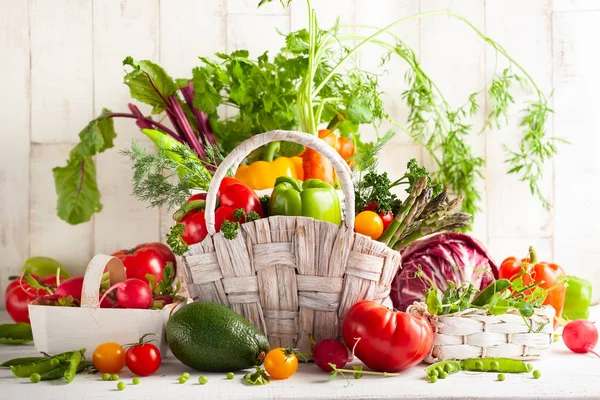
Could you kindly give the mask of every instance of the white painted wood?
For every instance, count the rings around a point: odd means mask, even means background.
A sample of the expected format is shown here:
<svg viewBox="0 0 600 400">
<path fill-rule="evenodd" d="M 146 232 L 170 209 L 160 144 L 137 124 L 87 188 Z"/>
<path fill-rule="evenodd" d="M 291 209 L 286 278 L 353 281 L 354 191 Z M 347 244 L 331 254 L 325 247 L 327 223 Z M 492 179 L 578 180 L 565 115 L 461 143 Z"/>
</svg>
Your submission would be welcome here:
<svg viewBox="0 0 600 400">
<path fill-rule="evenodd" d="M 123 84 L 124 69 L 122 62 L 125 57 L 132 56 L 136 59 L 156 60 L 158 53 L 158 1 L 138 0 L 95 0 L 94 5 L 94 95 L 95 115 L 99 115 L 105 106 L 115 112 L 129 112 L 127 104 L 131 102 L 139 106 L 142 112 L 150 114 L 150 108 L 131 100 L 128 87 Z M 98 183 L 102 197 L 103 211 L 95 217 L 94 231 L 94 252 L 110 254 L 123 248 L 132 248 L 138 243 L 159 241 L 159 216 L 157 208 L 149 208 L 131 195 L 132 168 L 130 160 L 119 154 L 119 149 L 131 147 L 131 142 L 135 141 L 154 152 L 155 146 L 146 136 L 142 134 L 132 119 L 117 118 L 113 120 L 117 136 L 114 148 L 96 156 Z M 122 26 L 117 31 L 114 26 Z"/>
<path fill-rule="evenodd" d="M 559 13 L 554 15 L 554 79 L 555 91 L 554 102 L 556 111 L 554 126 L 556 134 L 571 141 L 571 145 L 563 146 L 555 162 L 555 224 L 554 247 L 556 260 L 570 267 L 570 271 L 593 281 L 596 288 L 594 295 L 596 300 L 600 299 L 600 270 L 596 267 L 600 261 L 600 248 L 597 243 L 600 236 L 600 212 L 597 207 L 598 188 L 596 183 L 600 172 L 600 161 L 598 157 L 600 124 L 597 116 L 600 109 L 600 99 L 598 99 L 600 58 L 597 52 L 592 50 L 596 38 L 600 36 L 600 11 L 584 13 Z"/>
<path fill-rule="evenodd" d="M 31 178 L 30 182 L 31 192 L 29 204 L 30 211 L 29 236 L 31 256 L 46 256 L 54 258 L 62 263 L 73 275 L 82 273 L 93 254 L 93 223 L 82 224 L 73 226 L 59 219 L 56 213 L 56 200 L 52 168 L 58 165 L 63 165 L 71 150 L 72 144 L 33 144 L 31 148 Z M 119 229 L 116 222 L 112 229 Z"/>
<path fill-rule="evenodd" d="M 290 15 L 290 7 L 283 7 L 279 0 L 275 0 L 260 7 L 258 7 L 259 1 L 249 0 L 227 0 L 226 12 L 229 14 L 258 15 L 266 15 L 273 16 Z"/>
<path fill-rule="evenodd" d="M 29 82 L 30 74 L 29 51 L 29 7 L 27 2 L 10 2 L 2 6 L 4 17 L 0 17 L 0 46 L 3 60 L 11 60 L 0 62 L 0 76 L 3 76 L 2 91 L 6 94 L 0 97 L 0 121 L 2 121 L 2 138 L 7 141 L 0 147 L 0 295 L 0 307 L 4 307 L 4 294 L 9 276 L 18 274 L 29 253 L 29 184 L 30 127 L 29 123 L 30 87 Z M 15 26 L 6 23 L 9 19 L 14 22 Z"/>
<path fill-rule="evenodd" d="M 98 374 L 78 374 L 70 385 L 45 382 L 30 384 L 27 379 L 16 379 L 8 369 L 0 369 L 3 397 L 67 399 L 89 398 L 94 399 L 162 399 L 172 398 L 187 399 L 193 398 L 230 400 L 287 399 L 309 400 L 328 399 L 448 399 L 469 398 L 504 399 L 508 400 L 537 398 L 542 399 L 599 399 L 600 376 L 597 372 L 598 359 L 591 355 L 574 354 L 565 348 L 561 341 L 552 344 L 550 352 L 539 360 L 531 361 L 534 367 L 542 372 L 540 379 L 533 379 L 531 374 L 506 374 L 506 382 L 498 382 L 495 373 L 455 373 L 431 385 L 425 378 L 425 363 L 412 368 L 395 377 L 363 376 L 360 380 L 351 379 L 347 381 L 341 378 L 328 383 L 328 375 L 312 364 L 300 363 L 298 372 L 286 380 L 274 380 L 265 386 L 246 386 L 241 379 L 247 371 L 236 372 L 233 380 L 225 380 L 225 373 L 202 373 L 194 371 L 171 356 L 166 357 L 157 373 L 149 377 L 142 377 L 139 385 L 131 385 L 133 374 L 125 368 L 119 374 L 121 381 L 127 384 L 124 394 L 116 389 L 117 382 L 104 382 Z M 37 355 L 32 345 L 14 346 L 0 345 L 0 361 Z M 177 379 L 184 371 L 192 374 L 187 384 L 178 384 Z M 208 383 L 202 387 L 197 383 L 198 375 L 207 375 Z M 600 317 L 598 308 L 591 311 L 595 318 Z M 6 319 L 6 314 L 0 313 L 0 320 Z M 353 361 L 348 367 L 359 364 Z"/>
<path fill-rule="evenodd" d="M 88 0 L 62 0 L 58 3 L 53 1 L 33 0 L 30 2 L 31 40 L 31 140 L 36 143 L 74 143 L 79 140 L 77 135 L 92 117 L 93 107 L 93 75 L 94 71 L 92 57 L 92 2 Z M 11 26 L 18 26 L 11 20 Z"/>
<path fill-rule="evenodd" d="M 524 237 L 551 237 L 553 232 L 552 223 L 552 213 L 544 210 L 540 205 L 539 201 L 531 196 L 528 186 L 522 183 L 516 175 L 507 175 L 508 165 L 504 162 L 507 156 L 503 149 L 503 145 L 516 149 L 522 134 L 522 128 L 518 126 L 523 106 L 523 100 L 532 99 L 532 94 L 525 91 L 516 91 L 521 94 L 516 98 L 517 104 L 510 109 L 511 121 L 509 125 L 488 134 L 486 148 L 487 160 L 488 236 L 490 241 L 494 238 L 514 238 L 516 243 Z M 546 94 L 550 94 L 552 89 L 552 52 L 551 9 L 548 1 L 488 0 L 486 4 L 486 34 L 498 42 L 533 76 L 540 87 Z M 552 202 L 552 185 L 553 173 L 552 164 L 548 163 L 545 168 L 544 181 L 541 183 L 545 197 Z M 487 78 L 491 78 L 495 64 L 495 53 L 488 47 L 486 54 L 487 68 Z M 507 65 L 504 60 L 499 60 L 498 65 L 499 71 Z M 548 133 L 552 133 L 551 120 L 548 126 Z"/>
<path fill-rule="evenodd" d="M 444 96 L 452 108 L 456 109 L 468 103 L 468 96 L 485 88 L 485 41 L 463 22 L 454 17 L 446 16 L 423 17 L 420 21 L 420 60 L 423 68 L 440 88 Z M 462 15 L 482 31 L 485 26 L 485 15 L 484 2 L 477 0 L 469 0 L 458 2 L 447 0 L 421 1 L 420 12 L 426 12 L 440 10 L 450 11 Z M 472 127 L 467 143 L 471 145 L 475 156 L 485 157 L 486 136 L 478 134 L 482 129 L 484 121 L 485 96 L 484 91 L 476 97 L 480 107 L 479 112 L 468 120 Z M 481 239 L 487 245 L 486 185 L 490 183 L 477 178 L 477 187 L 482 199 L 478 203 L 481 210 L 474 223 L 472 234 Z M 424 149 L 423 160 L 430 168 L 435 168 L 435 163 Z"/>
<path fill-rule="evenodd" d="M 596 0 L 552 0 L 552 6 L 554 12 L 568 12 L 591 11 L 596 11 L 600 10 L 600 3 Z"/>
<path fill-rule="evenodd" d="M 289 31 L 289 16 L 249 15 L 227 14 L 227 52 L 231 52 L 238 49 L 245 49 L 249 51 L 252 58 L 256 58 L 268 50 L 270 58 L 274 57 L 285 44 L 285 39 L 276 32 L 278 30 L 286 35 Z"/>
</svg>

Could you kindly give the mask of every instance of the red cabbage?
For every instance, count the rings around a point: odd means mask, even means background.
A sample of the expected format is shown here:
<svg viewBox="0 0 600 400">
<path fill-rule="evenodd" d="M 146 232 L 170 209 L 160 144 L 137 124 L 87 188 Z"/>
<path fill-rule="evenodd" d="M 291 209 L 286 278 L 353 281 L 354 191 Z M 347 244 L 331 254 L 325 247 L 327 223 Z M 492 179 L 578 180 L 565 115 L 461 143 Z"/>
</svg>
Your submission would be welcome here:
<svg viewBox="0 0 600 400">
<path fill-rule="evenodd" d="M 430 286 L 423 278 L 414 278 L 417 271 L 422 268 L 423 273 L 433 280 L 437 288 L 443 291 L 448 287 L 447 281 L 452 281 L 459 285 L 467 281 L 471 281 L 477 289 L 482 289 L 489 285 L 493 280 L 498 278 L 498 268 L 487 252 L 482 243 L 469 235 L 453 232 L 436 234 L 417 241 L 402 250 L 402 267 L 393 281 L 390 296 L 395 308 L 404 312 L 414 301 L 424 301 L 425 290 Z"/>
</svg>

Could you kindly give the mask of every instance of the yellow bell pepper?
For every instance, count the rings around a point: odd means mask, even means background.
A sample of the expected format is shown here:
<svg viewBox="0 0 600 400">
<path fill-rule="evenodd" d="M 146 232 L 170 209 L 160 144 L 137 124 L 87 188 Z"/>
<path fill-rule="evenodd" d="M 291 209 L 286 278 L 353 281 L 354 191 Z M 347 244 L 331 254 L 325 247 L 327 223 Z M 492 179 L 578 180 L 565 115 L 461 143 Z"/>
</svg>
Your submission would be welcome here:
<svg viewBox="0 0 600 400">
<path fill-rule="evenodd" d="M 241 166 L 237 169 L 235 177 L 255 190 L 260 190 L 273 188 L 277 178 L 281 176 L 287 176 L 296 179 L 302 179 L 301 175 L 299 176 L 298 172 L 302 173 L 302 161 L 300 157 L 279 157 L 272 162 L 262 161 L 257 161 L 249 165 Z"/>
</svg>

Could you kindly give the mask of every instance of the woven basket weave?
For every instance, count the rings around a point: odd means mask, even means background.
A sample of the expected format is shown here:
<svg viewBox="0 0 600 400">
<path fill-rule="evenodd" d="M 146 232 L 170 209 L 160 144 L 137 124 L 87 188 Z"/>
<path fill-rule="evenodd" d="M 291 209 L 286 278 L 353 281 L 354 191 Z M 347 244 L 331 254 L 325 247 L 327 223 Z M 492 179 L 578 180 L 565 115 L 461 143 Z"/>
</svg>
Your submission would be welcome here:
<svg viewBox="0 0 600 400">
<path fill-rule="evenodd" d="M 414 315 L 419 315 L 428 318 L 434 330 L 434 340 L 432 349 L 425 361 L 429 363 L 451 359 L 463 360 L 468 358 L 491 357 L 501 357 L 527 360 L 539 358 L 550 348 L 553 340 L 553 327 L 554 309 L 550 306 L 544 306 L 536 311 L 532 317 L 527 318 L 527 325 L 517 310 L 509 310 L 506 314 L 494 316 L 481 309 L 471 309 L 452 314 L 437 316 L 429 314 L 425 304 L 416 302 L 407 308 L 407 312 Z M 528 325 L 534 330 L 532 333 Z"/>
<path fill-rule="evenodd" d="M 246 318 L 265 334 L 273 347 L 294 347 L 306 352 L 310 349 L 308 334 L 313 334 L 316 340 L 338 337 L 340 323 L 349 307 L 359 300 L 367 299 L 381 301 L 388 297 L 392 281 L 400 265 L 401 257 L 399 253 L 368 237 L 355 233 L 353 229 L 355 200 L 353 187 L 348 166 L 335 150 L 316 136 L 303 133 L 276 130 L 254 136 L 239 145 L 225 158 L 215 173 L 207 194 L 205 218 L 209 235 L 203 242 L 193 245 L 183 258 L 189 295 L 195 300 L 215 302 L 229 307 Z M 346 205 L 344 224 L 339 226 L 305 217 L 274 216 L 243 224 L 240 235 L 232 240 L 225 239 L 221 233 L 215 233 L 214 213 L 217 189 L 228 170 L 235 169 L 250 152 L 272 141 L 291 141 L 316 150 L 331 161 L 342 186 Z"/>
</svg>

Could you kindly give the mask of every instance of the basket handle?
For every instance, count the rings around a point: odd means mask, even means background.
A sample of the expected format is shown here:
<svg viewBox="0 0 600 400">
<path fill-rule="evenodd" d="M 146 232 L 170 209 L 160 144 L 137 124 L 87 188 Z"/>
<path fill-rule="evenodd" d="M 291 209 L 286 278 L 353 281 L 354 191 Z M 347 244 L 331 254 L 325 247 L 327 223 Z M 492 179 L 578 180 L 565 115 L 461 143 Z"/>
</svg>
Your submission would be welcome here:
<svg viewBox="0 0 600 400">
<path fill-rule="evenodd" d="M 263 145 L 276 141 L 287 141 L 303 145 L 317 151 L 331 161 L 337 175 L 340 180 L 345 199 L 345 225 L 352 230 L 354 226 L 354 218 L 355 196 L 350 169 L 344 159 L 326 142 L 314 135 L 293 131 L 275 130 L 253 136 L 240 144 L 230 153 L 224 159 L 215 172 L 211 181 L 206 198 L 205 218 L 208 234 L 212 237 L 215 233 L 215 214 L 216 196 L 222 180 L 230 169 L 236 169 L 246 156 Z"/>
<path fill-rule="evenodd" d="M 99 304 L 100 285 L 105 268 L 108 268 L 109 277 L 111 286 L 122 281 L 126 280 L 125 267 L 119 258 L 102 254 L 98 254 L 92 258 L 87 267 L 84 277 L 82 290 L 81 305 L 82 308 L 96 308 Z"/>
</svg>

